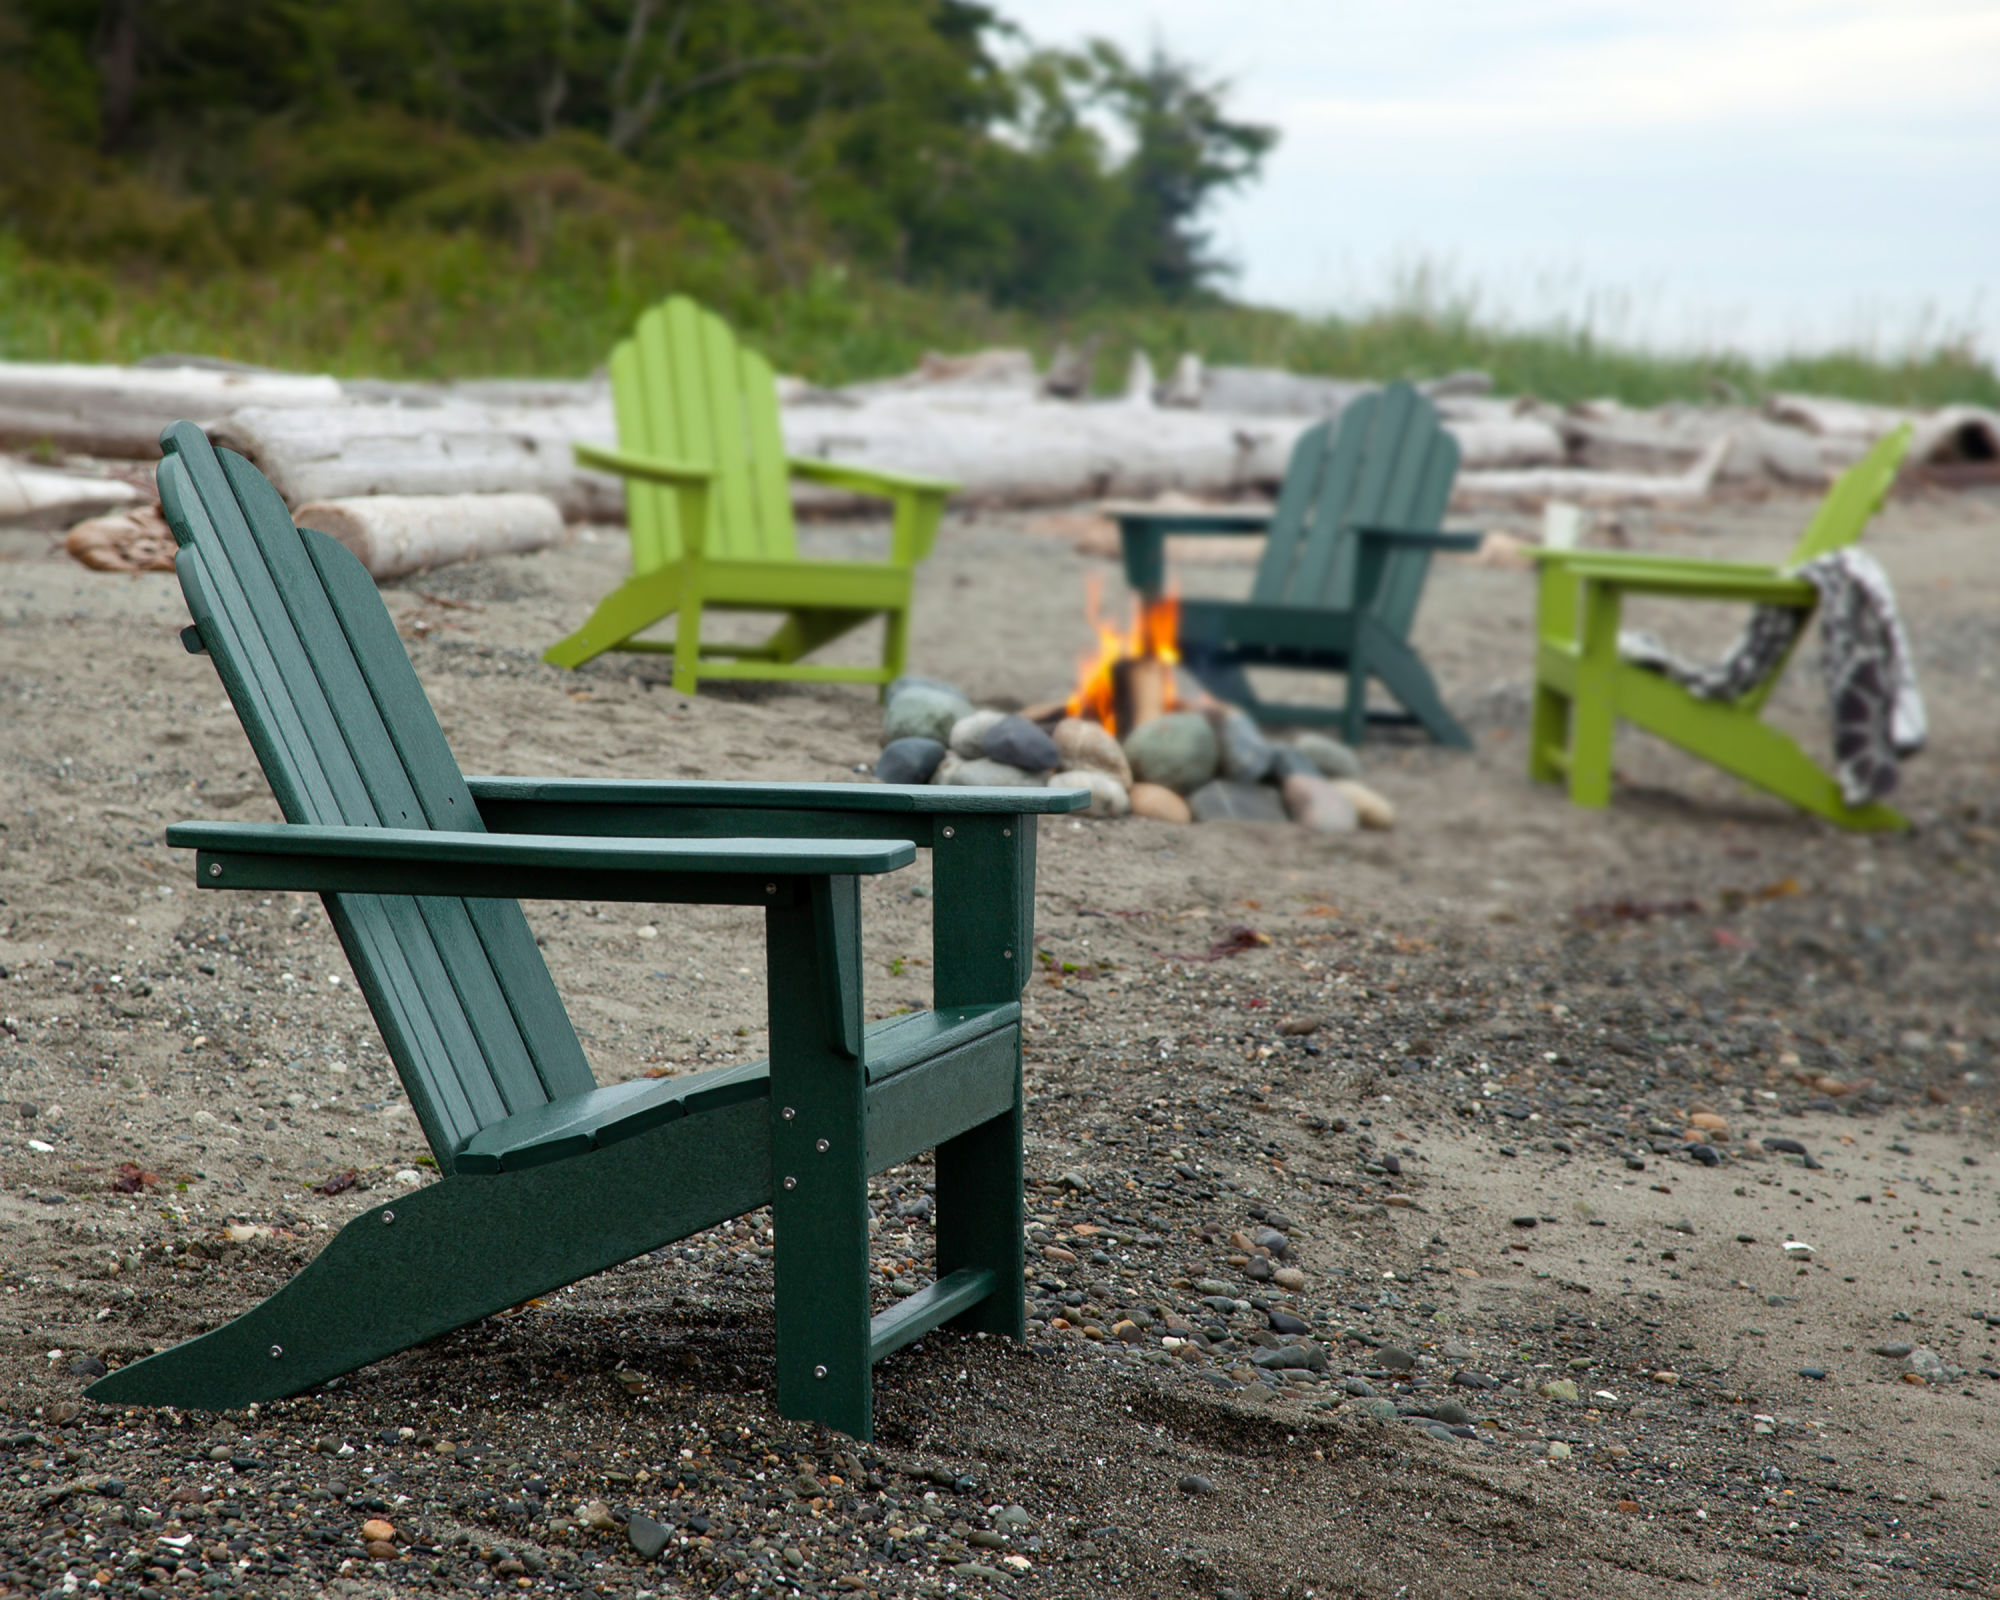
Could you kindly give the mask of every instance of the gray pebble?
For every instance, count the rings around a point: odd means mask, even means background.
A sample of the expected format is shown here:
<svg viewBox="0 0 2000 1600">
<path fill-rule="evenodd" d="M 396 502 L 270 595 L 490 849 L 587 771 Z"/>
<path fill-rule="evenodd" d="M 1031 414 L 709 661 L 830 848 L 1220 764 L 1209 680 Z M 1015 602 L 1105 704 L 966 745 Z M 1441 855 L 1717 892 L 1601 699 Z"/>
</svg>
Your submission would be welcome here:
<svg viewBox="0 0 2000 1600">
<path fill-rule="evenodd" d="M 1125 740 L 1125 751 L 1136 779 L 1161 785 L 1185 795 L 1214 777 L 1219 759 L 1218 741 L 1207 719 L 1198 713 L 1180 712 L 1157 717 L 1136 728 Z"/>
<path fill-rule="evenodd" d="M 1322 775 L 1331 778 L 1359 778 L 1364 770 L 1358 755 L 1342 742 L 1329 736 L 1313 733 L 1301 733 L 1294 741 L 1294 748 L 1314 764 Z"/>
<path fill-rule="evenodd" d="M 1210 1480 L 1199 1474 L 1189 1473 L 1180 1477 L 1177 1486 L 1181 1492 L 1194 1496 L 1208 1496 L 1215 1494 L 1215 1487 Z"/>
<path fill-rule="evenodd" d="M 1187 796 L 1190 811 L 1198 822 L 1238 821 L 1257 822 L 1281 822 L 1287 820 L 1284 804 L 1278 792 L 1267 785 L 1223 778 L 1218 778 L 1201 785 Z"/>
<path fill-rule="evenodd" d="M 948 742 L 953 725 L 973 710 L 969 701 L 955 691 L 918 684 L 906 688 L 891 697 L 886 708 L 884 723 L 884 744 L 908 737 L 919 737 L 934 740 L 941 744 Z"/>
<path fill-rule="evenodd" d="M 1238 707 L 1231 706 L 1210 713 L 1210 719 L 1216 730 L 1220 752 L 1220 772 L 1225 779 L 1243 783 L 1258 783 L 1269 776 L 1274 758 L 1274 749 L 1249 715 Z"/>
<path fill-rule="evenodd" d="M 881 751 L 874 769 L 875 780 L 884 784 L 919 785 L 928 783 L 946 754 L 946 745 L 932 738 L 911 736 L 895 739 Z"/>
<path fill-rule="evenodd" d="M 982 751 L 988 758 L 1033 772 L 1053 771 L 1061 765 L 1061 755 L 1053 738 L 1036 724 L 1018 715 L 1006 715 L 985 732 Z"/>
<path fill-rule="evenodd" d="M 625 1525 L 629 1542 L 643 1560 L 652 1560 L 658 1557 L 665 1548 L 669 1538 L 669 1529 L 649 1517 L 634 1513 Z"/>
<path fill-rule="evenodd" d="M 1395 1345 L 1385 1344 L 1376 1351 L 1376 1357 L 1381 1366 L 1392 1371 L 1412 1371 L 1416 1365 L 1416 1358 L 1409 1352 Z"/>
<path fill-rule="evenodd" d="M 1371 1383 L 1364 1377 L 1354 1374 L 1342 1378 L 1342 1387 L 1348 1395 L 1358 1398 L 1371 1398 L 1376 1395 L 1376 1391 Z"/>
</svg>

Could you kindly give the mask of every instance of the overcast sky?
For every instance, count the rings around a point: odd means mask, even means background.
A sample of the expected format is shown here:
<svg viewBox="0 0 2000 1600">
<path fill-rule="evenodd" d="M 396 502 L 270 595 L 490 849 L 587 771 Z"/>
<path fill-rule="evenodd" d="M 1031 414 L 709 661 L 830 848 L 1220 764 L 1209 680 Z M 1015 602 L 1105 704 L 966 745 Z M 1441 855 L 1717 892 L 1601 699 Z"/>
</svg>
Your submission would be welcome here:
<svg viewBox="0 0 2000 1600">
<path fill-rule="evenodd" d="M 1247 298 L 1304 309 L 1350 309 L 1384 299 L 1398 274 L 1426 262 L 1500 311 L 1529 320 L 1592 308 L 1599 331 L 1650 344 L 1744 346 L 1764 353 L 1864 339 L 1895 348 L 1922 330 L 1970 329 L 1989 358 L 2000 348 L 2000 0 L 1410 0 L 1361 6 L 1330 0 L 993 0 L 1038 43 L 1066 44 L 1101 35 L 1137 51 L 1154 42 L 1235 82 L 1234 109 L 1283 131 L 1261 182 L 1216 210 L 1217 236 L 1243 268 L 1236 289 Z"/>
</svg>

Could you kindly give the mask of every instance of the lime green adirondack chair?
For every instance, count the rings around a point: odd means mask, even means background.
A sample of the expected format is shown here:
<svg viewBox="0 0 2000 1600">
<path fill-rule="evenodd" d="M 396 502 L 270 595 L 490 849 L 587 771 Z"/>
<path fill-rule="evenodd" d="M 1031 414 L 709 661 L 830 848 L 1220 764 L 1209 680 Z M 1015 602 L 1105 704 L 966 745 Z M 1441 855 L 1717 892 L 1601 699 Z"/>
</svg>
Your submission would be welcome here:
<svg viewBox="0 0 2000 1600">
<path fill-rule="evenodd" d="M 1845 803 L 1836 780 L 1808 757 L 1790 737 L 1762 722 L 1760 714 L 1783 671 L 1784 663 L 1750 693 L 1734 701 L 1704 700 L 1662 674 L 1619 660 L 1620 607 L 1627 594 L 1785 606 L 1809 612 L 1818 605 L 1815 587 L 1790 573 L 1805 563 L 1856 542 L 1887 495 L 1910 443 L 1908 426 L 1893 431 L 1834 483 L 1782 568 L 1614 551 L 1540 551 L 1535 701 L 1529 755 L 1530 778 L 1555 783 L 1567 773 L 1570 797 L 1577 804 L 1600 809 L 1610 802 L 1614 724 L 1621 717 L 1754 785 L 1845 828 L 1864 831 L 1907 828 L 1903 816 L 1879 802 L 1852 808 Z"/>
<path fill-rule="evenodd" d="M 952 483 L 785 455 L 773 372 L 765 357 L 741 345 L 721 318 L 678 295 L 647 311 L 610 361 L 620 448 L 576 445 L 577 461 L 625 478 L 633 574 L 598 605 L 581 628 L 545 652 L 544 660 L 572 669 L 610 649 L 672 654 L 674 688 L 692 695 L 700 678 L 746 678 L 887 684 L 905 670 L 914 570 L 931 548 Z M 890 554 L 883 562 L 809 562 L 799 558 L 788 485 L 790 475 L 893 501 Z M 886 623 L 880 666 L 816 666 L 800 658 L 880 614 Z M 713 609 L 782 613 L 784 621 L 761 645 L 722 645 L 702 638 L 702 617 Z M 677 614 L 673 639 L 642 639 L 644 631 Z"/>
</svg>

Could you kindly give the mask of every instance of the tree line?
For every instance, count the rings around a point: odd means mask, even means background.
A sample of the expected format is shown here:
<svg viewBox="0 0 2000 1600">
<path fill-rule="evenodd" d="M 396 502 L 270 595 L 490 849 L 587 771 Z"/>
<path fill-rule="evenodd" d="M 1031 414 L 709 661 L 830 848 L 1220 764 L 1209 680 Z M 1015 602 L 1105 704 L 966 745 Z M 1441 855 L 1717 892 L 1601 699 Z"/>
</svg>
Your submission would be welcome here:
<svg viewBox="0 0 2000 1600">
<path fill-rule="evenodd" d="M 1190 303 L 1216 294 L 1229 272 L 1203 221 L 1218 195 L 1255 179 L 1276 133 L 1231 111 L 1228 87 L 1160 48 L 1137 57 L 1104 40 L 1069 50 L 1037 48 L 991 7 L 968 0 L 257 0 L 0 0 L 0 226 L 38 254 L 129 269 L 188 273 L 257 264 L 363 226 L 483 232 L 533 262 L 538 240 L 581 229 L 611 248 L 624 233 L 725 234 L 777 280 L 795 282 L 832 260 L 915 285 L 977 291 L 1002 306 L 1061 312 L 1104 303 Z"/>
</svg>

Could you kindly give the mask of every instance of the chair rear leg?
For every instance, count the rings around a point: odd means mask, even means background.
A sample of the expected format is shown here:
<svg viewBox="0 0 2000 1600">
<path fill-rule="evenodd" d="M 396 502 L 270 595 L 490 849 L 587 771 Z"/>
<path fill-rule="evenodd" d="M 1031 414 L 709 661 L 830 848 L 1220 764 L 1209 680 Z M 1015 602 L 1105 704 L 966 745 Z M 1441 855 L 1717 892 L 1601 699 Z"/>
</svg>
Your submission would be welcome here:
<svg viewBox="0 0 2000 1600">
<path fill-rule="evenodd" d="M 910 613 L 908 605 L 884 612 L 884 633 L 882 655 L 883 682 L 879 697 L 886 702 L 889 684 L 906 672 L 909 640 Z"/>
<path fill-rule="evenodd" d="M 644 630 L 672 615 L 683 601 L 679 570 L 671 568 L 629 578 L 597 604 L 582 627 L 544 652 L 543 659 L 552 664 L 573 669 L 607 651 L 618 648 Z"/>
<path fill-rule="evenodd" d="M 986 1268 L 995 1272 L 994 1292 L 952 1321 L 951 1326 L 1020 1340 L 1025 1338 L 1022 1119 L 1017 1070 L 1016 1103 L 1011 1111 L 938 1146 L 936 1153 L 937 1229 L 937 1274 L 940 1280 L 956 1270 Z"/>
<path fill-rule="evenodd" d="M 699 594 L 685 595 L 679 610 L 673 661 L 672 685 L 676 692 L 692 696 L 697 692 L 702 606 Z"/>
<path fill-rule="evenodd" d="M 90 1388 L 91 1398 L 110 1403 L 230 1409 L 289 1396 L 760 1206 L 771 1197 L 766 1104 L 753 1097 L 567 1160 L 494 1176 L 451 1176 L 359 1214 L 284 1287 L 228 1324 L 110 1373 Z"/>
</svg>

